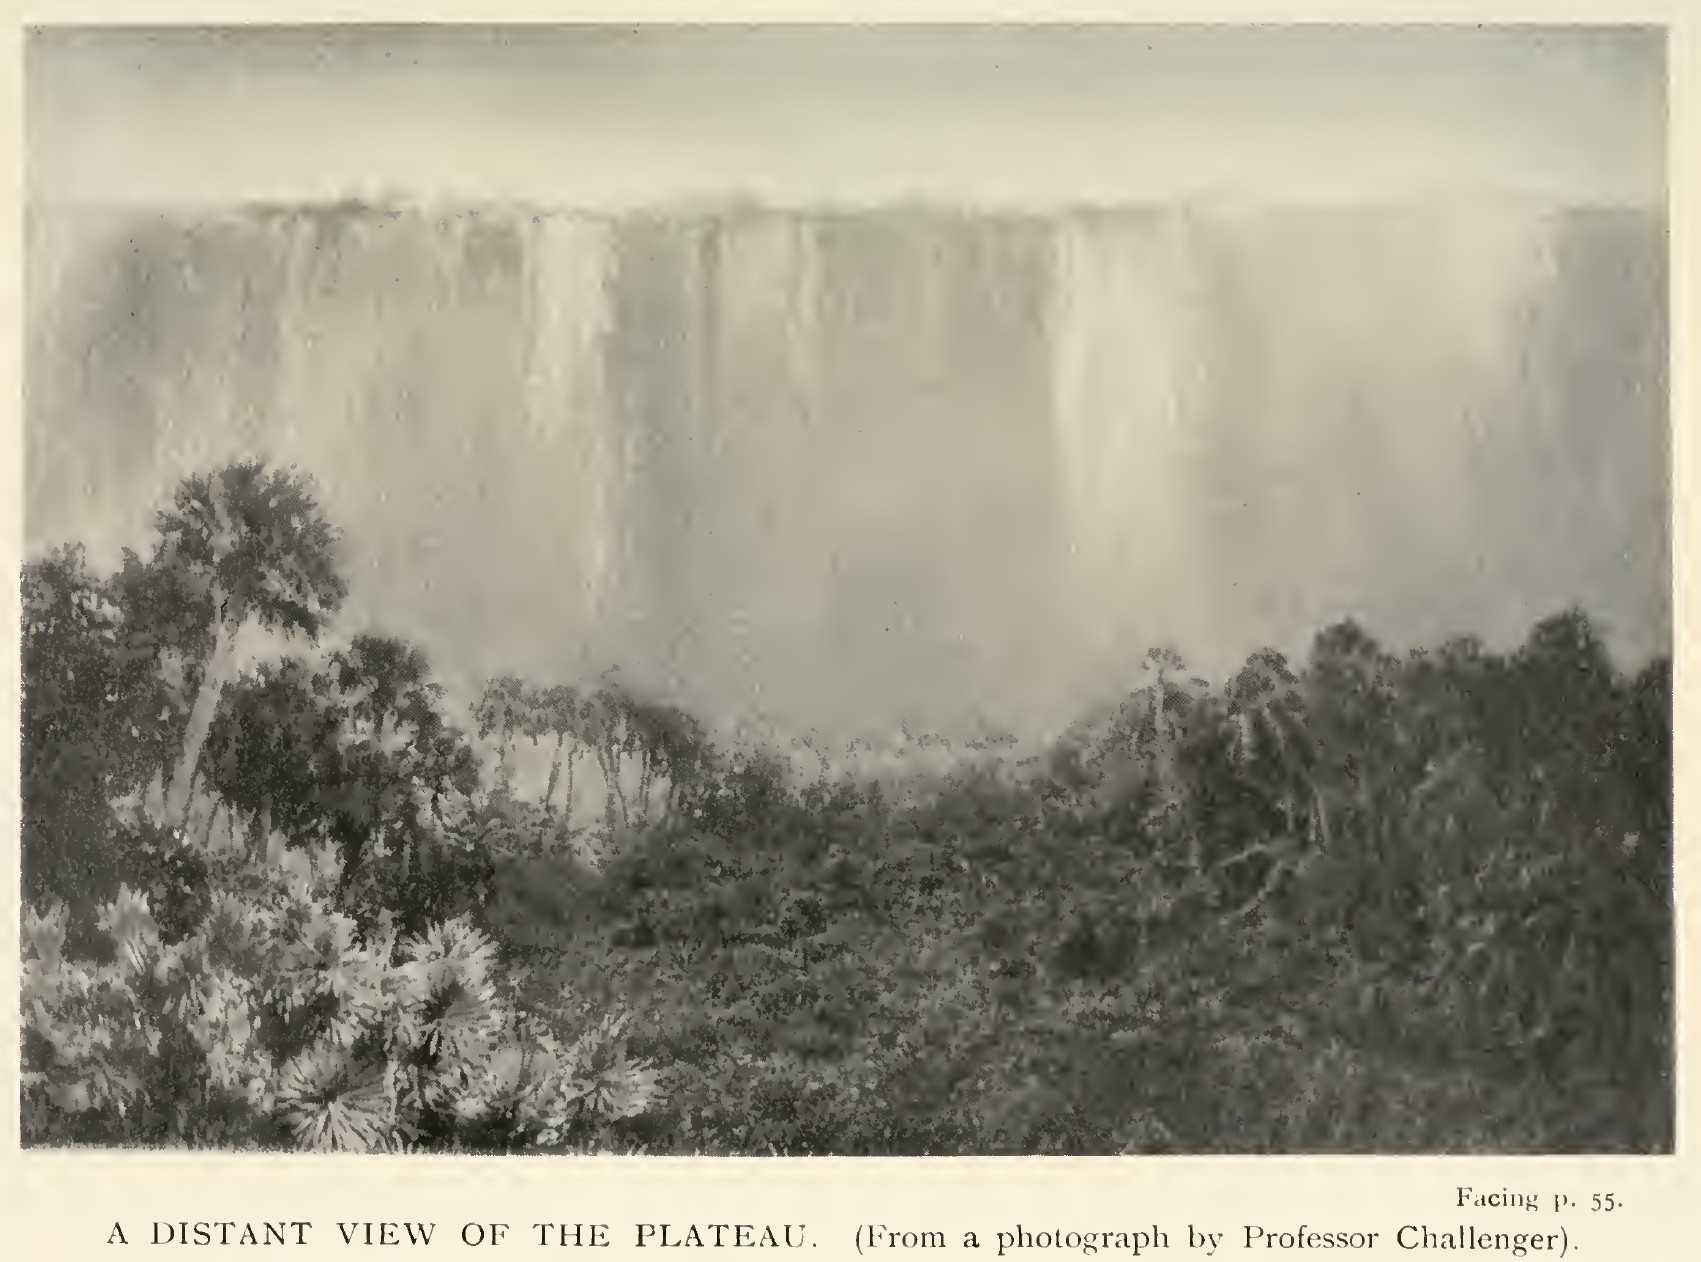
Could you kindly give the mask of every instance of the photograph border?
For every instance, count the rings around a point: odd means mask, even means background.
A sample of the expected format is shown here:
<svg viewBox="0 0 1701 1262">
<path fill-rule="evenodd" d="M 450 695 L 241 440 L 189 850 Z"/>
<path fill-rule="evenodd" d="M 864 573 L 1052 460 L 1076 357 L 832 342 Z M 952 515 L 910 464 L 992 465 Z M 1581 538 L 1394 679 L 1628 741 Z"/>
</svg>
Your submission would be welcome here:
<svg viewBox="0 0 1701 1262">
<path fill-rule="evenodd" d="M 1697 1014 L 1689 982 L 1698 926 L 1677 900 L 1677 1152 L 1663 1157 L 1406 1156 L 817 1158 L 623 1158 L 355 1157 L 19 1149 L 17 1061 L 8 1060 L 0 1198 L 7 1220 L 0 1237 L 13 1256 L 84 1258 L 110 1249 L 115 1222 L 139 1245 L 153 1221 L 316 1221 L 312 1253 L 342 1251 L 332 1221 L 435 1219 L 451 1251 L 480 1247 L 454 1237 L 467 1224 L 509 1224 L 504 1243 L 536 1247 L 534 1223 L 608 1223 L 614 1249 L 630 1249 L 636 1223 L 806 1224 L 811 1243 L 837 1257 L 863 1251 L 865 1228 L 942 1231 L 951 1249 L 974 1231 L 982 1249 L 995 1250 L 992 1234 L 1020 1220 L 1033 1229 L 1167 1229 L 1171 1257 L 1186 1249 L 1190 1227 L 1226 1233 L 1221 1247 L 1241 1250 L 1237 1236 L 1245 1224 L 1382 1231 L 1384 1249 L 1400 1225 L 1473 1223 L 1453 1201 L 1458 1187 L 1536 1193 L 1545 1207 L 1504 1227 L 1525 1232 L 1565 1224 L 1588 1257 L 1681 1258 L 1693 1250 L 1690 1191 L 1701 1187 L 1694 1147 Z M 690 2 L 667 0 L 642 7 L 641 21 L 1083 21 L 1659 23 L 1668 26 L 1668 182 L 1672 293 L 1671 353 L 1674 742 L 1676 888 L 1696 869 L 1690 833 L 1697 769 L 1697 688 L 1685 630 L 1692 600 L 1687 544 L 1697 528 L 1688 492 L 1695 465 L 1697 259 L 1694 217 L 1701 138 L 1699 7 L 1688 3 L 1312 3 L 963 3 Z M 497 8 L 441 3 L 250 4 L 39 3 L 17 6 L 0 75 L 9 153 L 21 154 L 21 31 L 32 23 L 475 22 L 633 21 L 632 5 L 511 3 Z M 5 163 L 3 324 L 12 335 L 0 341 L 9 441 L 0 460 L 0 504 L 7 505 L 4 547 L 13 570 L 22 556 L 21 322 L 22 163 Z M 6 741 L 1 816 L 9 848 L 19 835 L 18 745 Z M 16 731 L 20 690 L 17 643 L 10 640 L 0 711 Z M 13 933 L 18 933 L 18 852 L 11 848 L 0 888 Z M 18 975 L 9 969 L 3 1018 L 17 1045 Z M 5 587 L 6 627 L 19 626 L 16 583 Z M 1600 1194 L 1615 1197 L 1611 1216 L 1586 1207 Z M 1572 1199 L 1562 1210 L 1545 1208 L 1555 1196 Z"/>
</svg>

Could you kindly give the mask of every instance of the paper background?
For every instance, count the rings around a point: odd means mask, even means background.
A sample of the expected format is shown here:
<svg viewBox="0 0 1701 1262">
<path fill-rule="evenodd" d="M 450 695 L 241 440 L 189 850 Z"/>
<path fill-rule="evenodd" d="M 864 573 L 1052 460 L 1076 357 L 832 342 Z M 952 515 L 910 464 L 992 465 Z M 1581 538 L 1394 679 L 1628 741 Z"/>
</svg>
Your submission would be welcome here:
<svg viewBox="0 0 1701 1262">
<path fill-rule="evenodd" d="M 1679 1156 L 1635 1159 L 1486 1158 L 738 1159 L 409 1159 L 18 1152 L 16 1061 L 9 1056 L 0 1104 L 0 1250 L 21 1259 L 107 1257 L 113 1222 L 123 1222 L 133 1249 L 147 1249 L 152 1220 L 315 1220 L 310 1257 L 342 1251 L 334 1220 L 431 1220 L 439 1225 L 432 1252 L 467 1253 L 456 1236 L 463 1222 L 508 1222 L 507 1250 L 537 1248 L 533 1222 L 608 1222 L 615 1247 L 603 1256 L 629 1256 L 635 1222 L 806 1223 L 812 1258 L 850 1256 L 857 1223 L 943 1232 L 952 1251 L 972 1229 L 992 1258 L 991 1234 L 1020 1222 L 1030 1230 L 1131 1230 L 1157 1223 L 1170 1232 L 1169 1258 L 1187 1253 L 1187 1224 L 1228 1234 L 1220 1251 L 1242 1255 L 1242 1224 L 1382 1231 L 1377 1254 L 1401 1256 L 1390 1237 L 1404 1223 L 1471 1224 L 1510 1231 L 1557 1230 L 1562 1223 L 1586 1257 L 1656 1259 L 1694 1256 L 1694 1207 L 1701 1183 L 1691 1149 L 1697 1105 L 1690 1090 L 1696 1022 L 1687 985 L 1696 927 L 1679 899 Z M 1692 593 L 1686 580 L 1693 445 L 1696 260 L 1693 211 L 1697 174 L 1697 7 L 1680 0 L 1653 4 L 1489 3 L 1121 3 L 831 2 L 470 5 L 439 3 L 254 4 L 226 2 L 139 5 L 85 3 L 8 5 L 0 72 L 0 153 L 20 155 L 21 29 L 26 22 L 416 21 L 929 19 L 1271 21 L 1670 21 L 1673 329 L 1673 461 L 1676 555 L 1678 837 L 1688 837 L 1695 756 L 1695 690 L 1685 629 Z M 4 162 L 0 364 L 6 440 L 0 447 L 1 548 L 15 567 L 21 544 L 19 265 L 21 162 Z M 0 897 L 16 940 L 17 746 L 6 740 L 0 826 L 8 845 Z M 1459 1213 L 1454 1197 L 1460 1185 L 1572 1197 L 1577 1209 Z M 17 586 L 0 584 L 8 651 L 0 670 L 0 715 L 9 732 L 17 725 Z M 8 1046 L 16 1047 L 16 973 L 8 970 L 3 1015 Z M 1611 1192 L 1621 1204 L 1611 1215 L 1589 1212 L 1589 1195 Z M 1694 867 L 1693 847 L 1677 846 L 1678 889 Z"/>
</svg>

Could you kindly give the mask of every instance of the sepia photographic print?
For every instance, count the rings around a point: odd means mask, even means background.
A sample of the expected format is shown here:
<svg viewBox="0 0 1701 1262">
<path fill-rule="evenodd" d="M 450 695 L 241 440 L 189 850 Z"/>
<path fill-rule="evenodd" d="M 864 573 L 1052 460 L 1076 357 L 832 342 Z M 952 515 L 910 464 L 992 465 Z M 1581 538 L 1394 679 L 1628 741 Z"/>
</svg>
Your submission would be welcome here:
<svg viewBox="0 0 1701 1262">
<path fill-rule="evenodd" d="M 1666 1154 L 1675 1148 L 1671 538 L 1665 33 L 1660 27 L 965 25 L 35 26 L 24 34 L 20 1133 L 23 1146 L 391 1153 L 898 1156 L 1222 1154 Z"/>
</svg>

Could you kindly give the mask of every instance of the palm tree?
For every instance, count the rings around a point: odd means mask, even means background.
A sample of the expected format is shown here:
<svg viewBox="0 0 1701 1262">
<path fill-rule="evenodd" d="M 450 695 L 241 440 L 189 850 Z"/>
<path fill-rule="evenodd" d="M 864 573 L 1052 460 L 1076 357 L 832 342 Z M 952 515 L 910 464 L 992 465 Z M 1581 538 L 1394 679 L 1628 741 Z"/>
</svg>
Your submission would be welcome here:
<svg viewBox="0 0 1701 1262">
<path fill-rule="evenodd" d="M 421 651 L 401 640 L 363 633 L 332 658 L 334 683 L 347 708 L 343 738 L 345 763 L 362 790 L 355 796 L 352 825 L 344 840 L 345 880 L 352 878 L 368 843 L 383 840 L 401 854 L 402 878 L 429 871 L 435 859 L 423 823 L 444 793 L 472 789 L 472 756 L 460 733 L 443 720 L 441 685 L 432 681 L 429 664 Z"/>
<path fill-rule="evenodd" d="M 190 477 L 178 487 L 171 509 L 160 512 L 153 568 L 169 575 L 188 615 L 213 630 L 184 741 L 165 804 L 167 822 L 181 827 L 187 814 L 195 771 L 224 685 L 235 677 L 237 632 L 251 620 L 266 630 L 299 631 L 313 641 L 348 591 L 335 566 L 335 546 L 340 533 L 324 518 L 302 478 L 255 461 L 237 464 L 209 477 Z"/>
<path fill-rule="evenodd" d="M 506 798 L 511 788 L 511 773 L 508 763 L 508 755 L 516 734 L 523 734 L 527 723 L 527 689 L 523 680 L 510 675 L 487 682 L 483 694 L 472 710 L 480 740 L 495 738 L 497 744 L 496 789 L 498 798 Z"/>
<path fill-rule="evenodd" d="M 1224 691 L 1226 704 L 1188 740 L 1189 779 L 1196 817 L 1209 824 L 1190 833 L 1188 863 L 1196 877 L 1214 882 L 1230 874 L 1264 874 L 1233 898 L 1235 917 L 1259 903 L 1274 890 L 1306 849 L 1327 847 L 1328 823 L 1315 782 L 1315 738 L 1310 735 L 1300 679 L 1290 670 L 1284 655 L 1268 648 L 1252 654 Z M 1201 833 L 1210 833 L 1209 853 Z"/>
<path fill-rule="evenodd" d="M 631 708 L 630 701 L 618 685 L 609 685 L 585 700 L 581 713 L 585 741 L 595 752 L 605 782 L 606 796 L 605 814 L 610 828 L 630 825 L 629 808 L 621 781 L 622 757 L 630 748 L 628 716 Z"/>
<path fill-rule="evenodd" d="M 1267 647 L 1251 655 L 1227 688 L 1228 716 L 1233 728 L 1235 762 L 1255 776 L 1284 821 L 1287 834 L 1298 834 L 1303 819 L 1316 841 L 1315 738 L 1307 732 L 1308 720 L 1299 677 L 1290 670 L 1285 656 Z"/>
<path fill-rule="evenodd" d="M 570 828 L 573 808 L 574 788 L 574 766 L 581 752 L 581 710 L 576 690 L 566 685 L 558 685 L 528 695 L 529 719 L 535 739 L 546 733 L 554 734 L 556 741 L 543 800 L 545 818 L 553 816 L 553 799 L 564 761 L 567 773 L 566 798 L 562 819 L 564 826 Z M 573 739 L 573 747 L 566 748 L 568 737 Z"/>
</svg>

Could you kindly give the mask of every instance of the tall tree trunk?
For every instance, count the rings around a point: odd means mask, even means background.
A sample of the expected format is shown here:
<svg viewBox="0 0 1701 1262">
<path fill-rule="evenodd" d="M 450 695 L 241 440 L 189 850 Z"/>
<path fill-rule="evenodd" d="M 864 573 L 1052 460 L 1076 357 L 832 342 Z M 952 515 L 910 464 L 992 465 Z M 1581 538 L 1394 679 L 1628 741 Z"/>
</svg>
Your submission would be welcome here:
<svg viewBox="0 0 1701 1262">
<path fill-rule="evenodd" d="M 653 755 L 648 748 L 644 747 L 640 755 L 640 777 L 638 793 L 638 801 L 641 820 L 647 820 L 649 812 L 649 794 L 653 783 L 654 769 Z"/>
<path fill-rule="evenodd" d="M 250 854 L 268 855 L 272 829 L 272 809 L 271 794 L 263 794 L 260 808 L 255 814 L 249 845 Z"/>
<path fill-rule="evenodd" d="M 498 762 L 496 776 L 495 793 L 506 796 L 511 786 L 508 758 L 509 745 L 512 732 L 508 725 L 506 713 L 504 714 L 501 725 L 498 729 L 498 746 L 497 750 Z"/>
<path fill-rule="evenodd" d="M 197 768 L 225 684 L 233 681 L 236 675 L 235 636 L 236 627 L 221 622 L 215 633 L 215 642 L 193 705 L 180 756 L 172 775 L 165 802 L 167 826 L 180 827 L 186 822 Z"/>
<path fill-rule="evenodd" d="M 551 805 L 555 788 L 558 782 L 562 761 L 562 751 L 565 740 L 565 731 L 558 732 L 558 740 L 551 766 L 543 802 L 544 811 L 547 816 L 551 811 Z"/>
<path fill-rule="evenodd" d="M 613 782 L 613 775 L 610 769 L 606 749 L 599 746 L 594 752 L 605 783 L 605 817 L 607 825 L 611 830 L 617 825 L 616 804 Z"/>
<path fill-rule="evenodd" d="M 542 844 L 549 830 L 552 819 L 552 808 L 551 804 L 561 765 L 561 753 L 565 738 L 565 732 L 560 732 L 549 775 L 543 800 L 543 821 L 539 826 L 538 843 Z"/>
<path fill-rule="evenodd" d="M 613 742 L 599 751 L 599 762 L 602 766 L 606 783 L 608 803 L 607 811 L 610 827 L 622 823 L 629 826 L 629 813 L 623 788 L 620 783 L 621 757 L 619 746 Z M 616 818 L 616 803 L 619 807 L 619 819 Z"/>
</svg>

